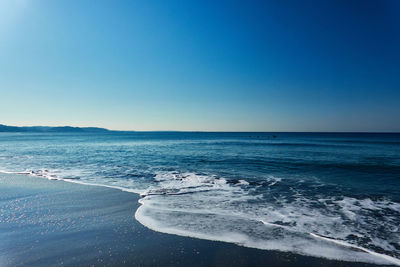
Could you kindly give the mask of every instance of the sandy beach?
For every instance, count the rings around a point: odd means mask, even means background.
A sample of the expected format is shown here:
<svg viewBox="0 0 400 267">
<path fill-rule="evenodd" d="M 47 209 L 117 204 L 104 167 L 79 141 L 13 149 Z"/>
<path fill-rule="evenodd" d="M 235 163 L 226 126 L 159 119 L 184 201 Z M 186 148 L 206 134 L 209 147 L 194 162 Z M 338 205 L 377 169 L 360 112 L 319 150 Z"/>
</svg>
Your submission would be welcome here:
<svg viewBox="0 0 400 267">
<path fill-rule="evenodd" d="M 7 266 L 118 266 L 122 265 L 137 266 L 296 266 L 371 266 L 367 264 L 334 261 L 286 253 L 253 249 L 222 242 L 216 242 L 164 234 L 147 229 L 135 220 L 134 214 L 139 205 L 138 195 L 109 188 L 90 186 L 21 175 L 0 174 L 0 266 Z"/>
</svg>

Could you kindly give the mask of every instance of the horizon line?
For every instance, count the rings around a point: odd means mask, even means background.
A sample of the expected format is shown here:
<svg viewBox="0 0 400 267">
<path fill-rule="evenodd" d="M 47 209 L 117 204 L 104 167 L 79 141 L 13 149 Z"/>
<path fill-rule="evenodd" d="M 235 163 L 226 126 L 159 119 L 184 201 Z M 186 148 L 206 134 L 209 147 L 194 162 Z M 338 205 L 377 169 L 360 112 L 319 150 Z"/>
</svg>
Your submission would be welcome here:
<svg viewBox="0 0 400 267">
<path fill-rule="evenodd" d="M 37 127 L 61 128 L 65 127 L 78 128 L 97 128 L 106 130 L 112 132 L 176 132 L 199 133 L 360 133 L 381 134 L 379 133 L 386 134 L 400 134 L 400 131 L 341 131 L 245 131 L 225 130 L 227 131 L 219 130 L 124 130 L 112 129 L 103 127 L 95 126 L 78 126 L 62 125 L 54 126 L 42 125 L 22 126 L 6 125 L 0 123 L 0 126 L 13 127 L 21 128 L 28 127 L 34 128 Z"/>
</svg>

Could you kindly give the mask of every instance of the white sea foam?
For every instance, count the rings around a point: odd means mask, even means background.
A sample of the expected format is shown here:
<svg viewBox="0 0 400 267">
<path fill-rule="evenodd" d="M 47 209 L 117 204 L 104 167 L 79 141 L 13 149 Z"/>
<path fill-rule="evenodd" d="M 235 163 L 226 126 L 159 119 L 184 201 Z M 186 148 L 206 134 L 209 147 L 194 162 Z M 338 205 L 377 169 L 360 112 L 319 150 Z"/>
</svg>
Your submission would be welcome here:
<svg viewBox="0 0 400 267">
<path fill-rule="evenodd" d="M 151 229 L 162 232 L 199 238 L 229 242 L 249 247 L 287 251 L 308 255 L 348 261 L 371 262 L 379 264 L 400 264 L 399 260 L 393 256 L 375 252 L 371 249 L 362 247 L 358 242 L 369 247 L 376 247 L 389 253 L 396 250 L 391 243 L 398 243 L 400 239 L 395 216 L 400 216 L 398 212 L 400 204 L 384 200 L 376 201 L 369 199 L 357 199 L 346 197 L 339 199 L 334 198 L 314 199 L 304 196 L 292 187 L 294 200 L 288 200 L 286 196 L 275 196 L 273 201 L 256 201 L 266 196 L 251 194 L 252 190 L 248 188 L 249 182 L 243 180 L 233 184 L 229 183 L 224 179 L 202 174 L 169 172 L 158 174 L 155 179 L 157 183 L 148 190 L 142 194 L 141 205 L 135 215 L 136 219 L 144 225 Z M 391 226 L 394 232 L 392 236 L 381 237 L 376 234 L 375 228 L 378 223 L 383 223 L 386 227 Z M 388 209 L 392 210 L 392 215 L 385 217 L 382 222 L 372 216 L 370 212 L 379 212 Z M 279 178 L 269 177 L 266 180 L 268 186 L 273 187 L 283 181 Z"/>
<path fill-rule="evenodd" d="M 310 235 L 316 238 L 317 238 L 343 246 L 357 249 L 365 252 L 372 255 L 386 260 L 393 264 L 400 265 L 400 259 L 395 258 L 384 254 L 374 252 L 374 251 L 367 249 L 339 240 L 331 239 L 332 238 L 323 237 L 319 235 L 312 233 L 310 233 Z"/>
<path fill-rule="evenodd" d="M 323 239 L 319 240 L 310 235 L 303 234 L 292 230 L 288 227 L 271 223 L 265 223 L 261 224 L 254 220 L 239 217 L 204 213 L 202 214 L 189 212 L 184 214 L 170 211 L 166 212 L 147 207 L 146 205 L 142 205 L 135 214 L 135 218 L 144 225 L 153 230 L 166 233 L 217 241 L 229 242 L 248 247 L 269 250 L 289 251 L 301 254 L 339 260 L 369 262 L 380 264 L 387 264 L 389 263 L 398 264 L 398 260 L 389 256 L 360 249 L 355 251 L 353 246 L 345 246 L 339 242 L 327 242 Z"/>
</svg>

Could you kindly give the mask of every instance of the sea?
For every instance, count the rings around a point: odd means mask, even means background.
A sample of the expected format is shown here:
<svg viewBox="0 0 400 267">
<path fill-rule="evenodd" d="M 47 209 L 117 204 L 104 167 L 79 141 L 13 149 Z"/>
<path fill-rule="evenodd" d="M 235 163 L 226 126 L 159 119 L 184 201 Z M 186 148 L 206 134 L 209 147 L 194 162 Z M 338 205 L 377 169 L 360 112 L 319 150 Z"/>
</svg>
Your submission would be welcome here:
<svg viewBox="0 0 400 267">
<path fill-rule="evenodd" d="M 234 243 L 238 245 L 265 250 L 275 250 L 338 260 L 400 265 L 400 134 L 392 133 L 293 133 L 217 132 L 110 132 L 87 133 L 0 133 L 0 168 L 2 172 L 29 175 L 34 179 L 52 179 L 98 186 L 105 186 L 140 195 L 140 206 L 134 215 L 139 222 L 153 230 L 166 233 L 203 239 Z"/>
</svg>

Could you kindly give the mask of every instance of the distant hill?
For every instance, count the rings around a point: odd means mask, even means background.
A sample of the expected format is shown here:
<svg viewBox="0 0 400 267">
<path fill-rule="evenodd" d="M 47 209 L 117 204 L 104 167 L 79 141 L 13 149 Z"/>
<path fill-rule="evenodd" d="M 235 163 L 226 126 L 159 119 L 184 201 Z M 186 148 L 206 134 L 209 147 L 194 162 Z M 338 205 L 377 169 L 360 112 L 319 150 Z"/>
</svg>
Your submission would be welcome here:
<svg viewBox="0 0 400 267">
<path fill-rule="evenodd" d="M 95 127 L 81 127 L 61 126 L 54 127 L 48 126 L 22 126 L 24 127 L 10 126 L 0 124 L 0 132 L 105 132 L 109 131 L 108 129 Z"/>
</svg>

